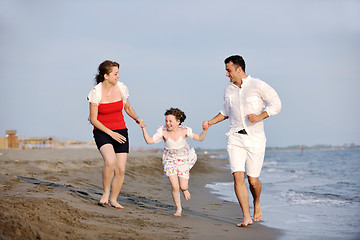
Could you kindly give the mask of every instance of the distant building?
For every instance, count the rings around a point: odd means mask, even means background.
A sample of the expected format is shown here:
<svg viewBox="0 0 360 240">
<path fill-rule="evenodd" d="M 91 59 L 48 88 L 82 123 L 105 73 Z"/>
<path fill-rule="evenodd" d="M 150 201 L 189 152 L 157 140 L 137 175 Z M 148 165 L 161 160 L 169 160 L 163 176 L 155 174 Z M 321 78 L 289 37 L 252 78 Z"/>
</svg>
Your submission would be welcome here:
<svg viewBox="0 0 360 240">
<path fill-rule="evenodd" d="M 17 130 L 8 130 L 4 133 L 6 133 L 6 137 L 0 137 L 0 149 L 19 149 L 19 140 L 17 136 L 16 135 Z"/>
<path fill-rule="evenodd" d="M 87 142 L 70 140 L 71 141 L 59 141 L 52 137 L 25 137 L 19 138 L 16 136 L 17 130 L 8 130 L 4 133 L 6 133 L 6 137 L 0 137 L 0 149 L 28 149 L 61 148 L 96 148 L 96 145 L 94 141 Z"/>
</svg>

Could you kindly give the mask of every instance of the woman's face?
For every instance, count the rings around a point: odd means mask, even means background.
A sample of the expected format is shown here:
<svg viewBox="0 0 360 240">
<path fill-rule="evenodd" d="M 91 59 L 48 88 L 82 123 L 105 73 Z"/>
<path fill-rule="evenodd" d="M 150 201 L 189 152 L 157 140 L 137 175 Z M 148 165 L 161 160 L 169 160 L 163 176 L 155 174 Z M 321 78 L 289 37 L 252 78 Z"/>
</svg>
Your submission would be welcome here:
<svg viewBox="0 0 360 240">
<path fill-rule="evenodd" d="M 119 77 L 120 77 L 119 75 L 119 71 L 118 67 L 112 67 L 112 71 L 108 74 L 105 74 L 104 76 L 105 80 L 107 80 L 112 84 L 116 84 Z"/>
<path fill-rule="evenodd" d="M 177 128 L 180 124 L 180 120 L 177 120 L 175 116 L 173 115 L 166 115 L 165 118 L 165 124 L 168 130 L 171 131 Z"/>
</svg>

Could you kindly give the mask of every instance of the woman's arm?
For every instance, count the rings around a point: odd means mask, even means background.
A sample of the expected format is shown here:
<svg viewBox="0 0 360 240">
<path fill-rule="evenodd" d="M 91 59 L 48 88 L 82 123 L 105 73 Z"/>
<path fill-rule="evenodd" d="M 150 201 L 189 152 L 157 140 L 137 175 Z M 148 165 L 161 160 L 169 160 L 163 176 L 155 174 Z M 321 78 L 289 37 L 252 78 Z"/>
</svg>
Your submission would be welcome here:
<svg viewBox="0 0 360 240">
<path fill-rule="evenodd" d="M 140 125 L 141 126 L 145 125 L 144 124 L 144 123 L 143 119 L 140 119 L 134 110 L 131 106 L 129 102 L 129 100 L 128 98 L 124 107 L 125 112 L 130 116 L 128 117 L 130 117 L 136 121 L 136 123 Z"/>
<path fill-rule="evenodd" d="M 90 121 L 93 126 L 98 129 L 102 131 L 112 137 L 112 138 L 120 143 L 124 143 L 126 142 L 126 138 L 120 134 L 111 130 L 106 127 L 97 119 L 98 113 L 98 105 L 94 104 L 95 103 L 90 103 Z"/>
</svg>

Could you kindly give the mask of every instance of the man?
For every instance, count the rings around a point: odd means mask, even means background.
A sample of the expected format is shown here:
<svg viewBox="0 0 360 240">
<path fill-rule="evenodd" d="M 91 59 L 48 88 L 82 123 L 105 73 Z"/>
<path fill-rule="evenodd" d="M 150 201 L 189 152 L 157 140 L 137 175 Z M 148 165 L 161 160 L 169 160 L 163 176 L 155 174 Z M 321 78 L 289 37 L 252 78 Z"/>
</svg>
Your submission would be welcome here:
<svg viewBox="0 0 360 240">
<path fill-rule="evenodd" d="M 262 219 L 262 213 L 260 204 L 261 182 L 259 179 L 265 153 L 266 139 L 264 131 L 263 120 L 280 112 L 281 108 L 281 102 L 275 90 L 261 80 L 253 78 L 245 74 L 245 62 L 241 56 L 236 55 L 225 58 L 226 71 L 226 75 L 230 80 L 230 84 L 226 87 L 224 97 L 224 107 L 217 116 L 210 120 L 203 122 L 203 127 L 209 127 L 228 118 L 230 121 L 230 129 L 227 135 L 228 139 L 227 148 L 231 170 L 234 180 L 234 189 L 243 213 L 243 221 L 236 226 L 243 227 L 254 224 L 250 214 L 248 190 L 245 183 L 245 169 L 247 174 L 250 190 L 253 197 L 254 209 L 253 219 L 256 223 Z"/>
</svg>

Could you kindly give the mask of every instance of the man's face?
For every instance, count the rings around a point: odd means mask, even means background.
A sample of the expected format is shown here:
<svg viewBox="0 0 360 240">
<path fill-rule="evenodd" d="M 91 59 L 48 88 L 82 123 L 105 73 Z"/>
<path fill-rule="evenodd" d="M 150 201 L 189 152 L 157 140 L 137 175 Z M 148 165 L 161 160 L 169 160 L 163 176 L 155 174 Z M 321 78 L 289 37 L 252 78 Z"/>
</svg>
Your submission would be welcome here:
<svg viewBox="0 0 360 240">
<path fill-rule="evenodd" d="M 230 62 L 226 64 L 226 76 L 229 77 L 230 81 L 230 82 L 235 83 L 240 80 L 241 82 L 241 78 L 240 71 L 241 73 L 241 68 L 236 66 L 231 62 Z"/>
</svg>

